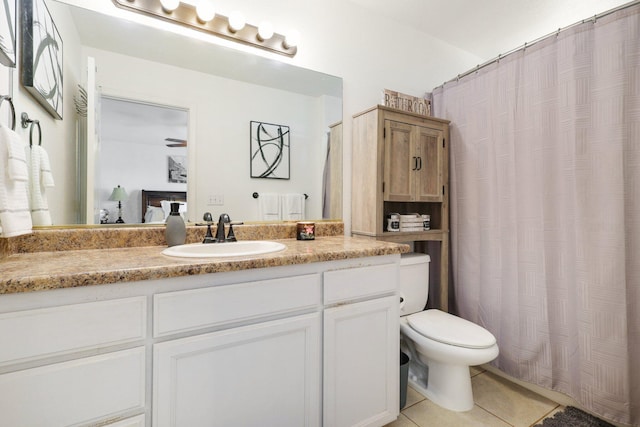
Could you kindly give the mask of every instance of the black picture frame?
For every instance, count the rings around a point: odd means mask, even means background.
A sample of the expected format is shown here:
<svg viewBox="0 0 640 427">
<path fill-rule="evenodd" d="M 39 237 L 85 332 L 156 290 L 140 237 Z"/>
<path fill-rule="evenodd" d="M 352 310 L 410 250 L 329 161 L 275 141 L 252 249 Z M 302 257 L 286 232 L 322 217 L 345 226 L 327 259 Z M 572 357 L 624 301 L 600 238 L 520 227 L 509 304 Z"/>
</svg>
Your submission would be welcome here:
<svg viewBox="0 0 640 427">
<path fill-rule="evenodd" d="M 21 76 L 22 84 L 27 90 L 44 108 L 52 116 L 57 119 L 62 119 L 63 107 L 63 42 L 44 0 L 22 0 L 22 18 L 21 23 L 22 47 Z"/>
<path fill-rule="evenodd" d="M 16 66 L 16 12 L 17 0 L 0 0 L 0 64 L 13 68 Z"/>
<path fill-rule="evenodd" d="M 282 179 L 286 180 L 290 179 L 290 130 L 289 126 L 268 123 L 255 121 L 250 121 L 250 178 Z"/>
</svg>

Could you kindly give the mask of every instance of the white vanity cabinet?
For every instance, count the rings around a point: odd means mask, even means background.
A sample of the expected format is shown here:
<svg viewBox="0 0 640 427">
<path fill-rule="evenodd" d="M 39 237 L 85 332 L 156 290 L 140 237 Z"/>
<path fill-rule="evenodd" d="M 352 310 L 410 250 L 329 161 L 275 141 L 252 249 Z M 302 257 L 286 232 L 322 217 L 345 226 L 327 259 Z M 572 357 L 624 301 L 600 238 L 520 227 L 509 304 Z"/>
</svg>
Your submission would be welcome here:
<svg viewBox="0 0 640 427">
<path fill-rule="evenodd" d="M 399 334 L 397 287 L 400 255 L 386 255 L 306 264 L 246 270 L 0 296 L 0 426 L 92 426 L 135 427 L 261 426 L 296 427 L 383 426 L 398 416 Z"/>
<path fill-rule="evenodd" d="M 324 272 L 324 382 L 323 399 L 324 425 L 334 427 L 359 426 L 382 426 L 397 419 L 399 408 L 399 305 L 397 294 L 398 267 L 394 264 L 379 265 Z"/>
<path fill-rule="evenodd" d="M 16 299 L 18 307 L 31 306 L 28 294 L 0 297 L 0 344 L 0 425 L 41 427 L 79 425 L 89 423 L 109 425 L 110 420 L 118 420 L 131 414 L 144 412 L 146 387 L 146 356 L 142 341 L 146 333 L 147 317 L 145 296 L 104 301 L 72 304 L 43 308 L 20 309 L 16 311 L 5 311 Z M 144 425 L 135 420 L 124 426 Z"/>
<path fill-rule="evenodd" d="M 188 331 L 211 327 L 222 328 L 213 332 L 195 335 L 154 344 L 153 349 L 154 358 L 153 427 L 183 426 L 195 427 L 262 426 L 321 426 L 321 316 L 320 309 L 321 275 L 316 273 L 303 275 L 154 295 L 156 335 L 165 336 L 173 332 Z"/>
</svg>

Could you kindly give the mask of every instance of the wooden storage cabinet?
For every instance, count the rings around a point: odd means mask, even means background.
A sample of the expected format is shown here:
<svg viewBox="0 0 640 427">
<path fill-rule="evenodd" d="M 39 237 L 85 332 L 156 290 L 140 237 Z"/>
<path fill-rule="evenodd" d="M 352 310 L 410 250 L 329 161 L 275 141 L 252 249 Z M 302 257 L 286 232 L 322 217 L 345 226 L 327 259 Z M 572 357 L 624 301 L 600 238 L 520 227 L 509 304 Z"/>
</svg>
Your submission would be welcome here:
<svg viewBox="0 0 640 427">
<path fill-rule="evenodd" d="M 413 125 L 392 120 L 385 120 L 384 127 L 384 153 L 385 157 L 384 168 L 383 195 L 384 201 L 419 202 L 442 202 L 444 193 L 443 182 L 443 158 L 445 154 L 444 139 L 444 131 L 417 125 Z"/>
<path fill-rule="evenodd" d="M 431 277 L 432 286 L 440 288 L 438 306 L 447 312 L 448 305 L 449 197 L 448 171 L 449 145 L 449 121 L 402 111 L 382 106 L 376 106 L 353 116 L 352 169 L 352 235 L 362 237 L 397 242 L 409 242 L 432 241 L 439 242 L 439 255 L 431 257 L 439 262 L 431 268 L 437 274 Z M 427 231 L 411 232 L 387 232 L 387 218 L 392 213 L 417 213 L 430 215 L 431 228 Z"/>
</svg>

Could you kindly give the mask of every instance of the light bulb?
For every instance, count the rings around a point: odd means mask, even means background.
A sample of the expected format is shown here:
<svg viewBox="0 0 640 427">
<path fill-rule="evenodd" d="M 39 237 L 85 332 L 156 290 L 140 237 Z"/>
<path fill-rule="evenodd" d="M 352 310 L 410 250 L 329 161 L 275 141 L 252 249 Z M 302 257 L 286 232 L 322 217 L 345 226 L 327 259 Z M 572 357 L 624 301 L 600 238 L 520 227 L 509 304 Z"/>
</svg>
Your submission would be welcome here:
<svg viewBox="0 0 640 427">
<path fill-rule="evenodd" d="M 179 0 L 160 0 L 162 7 L 165 11 L 169 13 L 173 11 L 179 6 L 180 2 Z"/>
<path fill-rule="evenodd" d="M 283 44 L 286 49 L 297 46 L 299 42 L 300 37 L 300 33 L 296 30 L 292 30 L 294 29 L 288 31 L 285 37 Z"/>
<path fill-rule="evenodd" d="M 211 1 L 206 0 L 202 0 L 197 3 L 196 9 L 196 13 L 198 17 L 201 21 L 206 23 L 214 18 L 215 14 L 215 9 Z"/>
<path fill-rule="evenodd" d="M 239 31 L 243 29 L 246 23 L 246 22 L 245 18 L 241 12 L 237 11 L 233 11 L 229 16 L 229 28 L 231 32 L 235 32 Z"/>
<path fill-rule="evenodd" d="M 265 41 L 269 39 L 273 36 L 274 32 L 273 26 L 270 22 L 264 21 L 259 24 L 258 29 L 258 39 L 261 41 Z"/>
</svg>

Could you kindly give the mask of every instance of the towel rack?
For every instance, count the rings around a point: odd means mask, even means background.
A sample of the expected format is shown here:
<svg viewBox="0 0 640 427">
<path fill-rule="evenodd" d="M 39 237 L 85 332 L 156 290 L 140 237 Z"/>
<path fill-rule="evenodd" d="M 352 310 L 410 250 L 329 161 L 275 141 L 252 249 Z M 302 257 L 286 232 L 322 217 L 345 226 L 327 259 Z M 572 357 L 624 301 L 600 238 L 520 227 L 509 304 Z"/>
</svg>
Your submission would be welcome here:
<svg viewBox="0 0 640 427">
<path fill-rule="evenodd" d="M 0 105 L 1 107 L 3 101 L 6 100 L 8 101 L 10 109 L 12 116 L 11 129 L 15 131 L 16 121 L 15 107 L 14 105 L 11 97 L 6 95 L 0 95 Z"/>
<path fill-rule="evenodd" d="M 253 198 L 255 199 L 259 198 L 259 193 L 257 192 L 253 192 L 252 195 Z M 309 198 L 309 195 L 305 193 L 303 193 L 305 198 L 305 200 Z"/>
<path fill-rule="evenodd" d="M 26 129 L 26 128 L 30 126 L 29 138 L 29 142 L 30 148 L 33 144 L 33 135 L 34 125 L 37 126 L 39 139 L 38 140 L 38 145 L 41 145 L 42 139 L 42 133 L 40 124 L 38 120 L 30 119 L 27 113 L 23 112 L 21 115 L 21 123 L 22 127 Z"/>
</svg>

